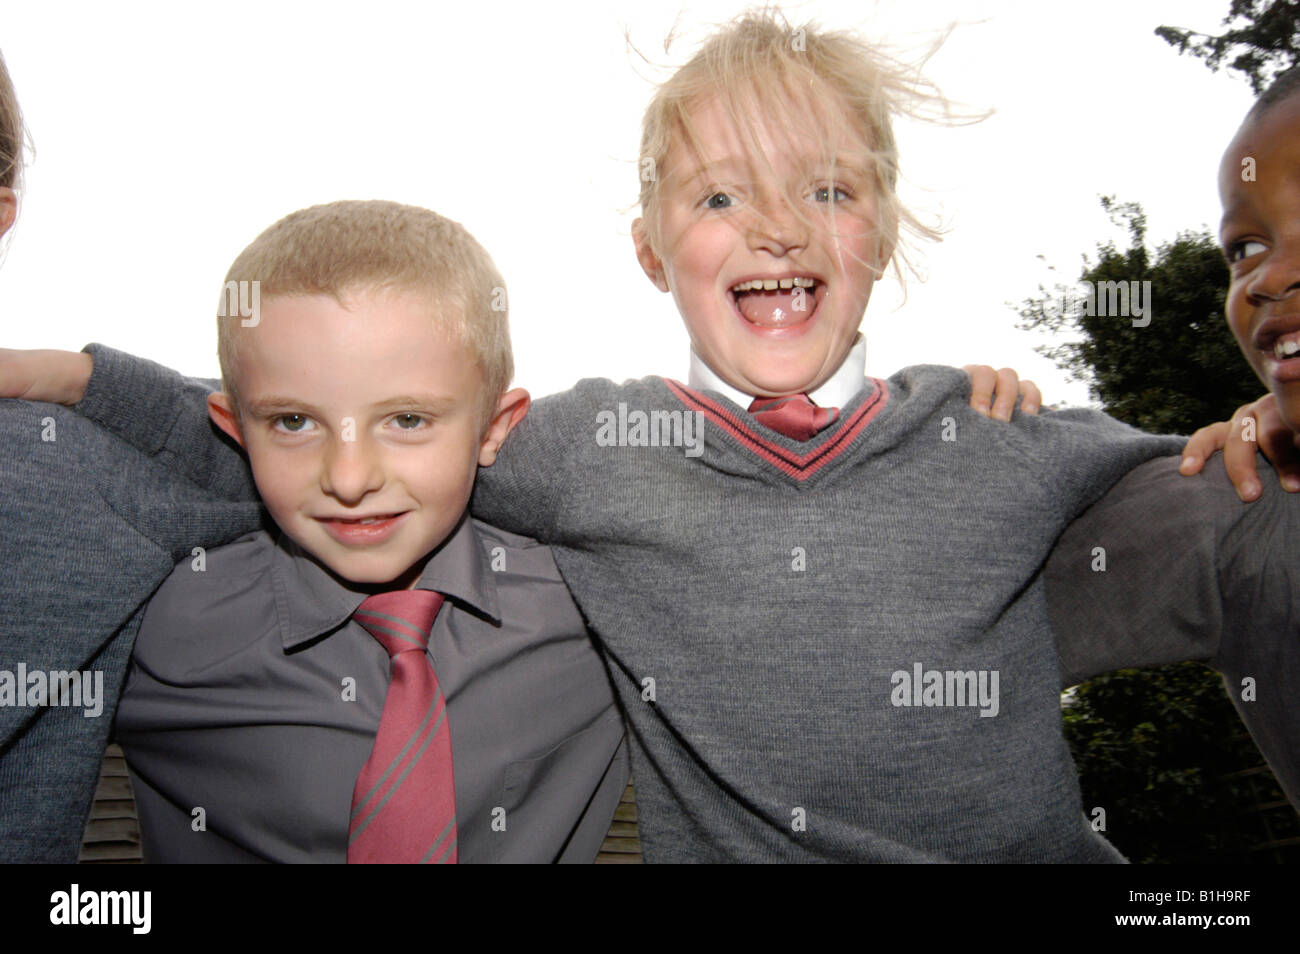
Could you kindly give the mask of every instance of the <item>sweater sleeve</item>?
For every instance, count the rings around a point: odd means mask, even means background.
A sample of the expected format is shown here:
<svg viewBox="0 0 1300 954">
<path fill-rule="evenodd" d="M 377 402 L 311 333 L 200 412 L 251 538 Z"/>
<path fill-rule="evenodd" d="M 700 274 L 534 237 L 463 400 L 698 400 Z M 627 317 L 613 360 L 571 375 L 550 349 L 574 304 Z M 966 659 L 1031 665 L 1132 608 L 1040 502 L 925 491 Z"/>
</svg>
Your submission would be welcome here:
<svg viewBox="0 0 1300 954">
<path fill-rule="evenodd" d="M 1093 409 L 1077 408 L 1043 413 L 1039 416 L 1018 415 L 1017 419 L 1031 441 L 1022 449 L 1036 459 L 1035 469 L 1047 481 L 1060 507 L 1061 516 L 1068 522 L 1105 494 L 1125 475 L 1151 459 L 1179 453 L 1186 441 L 1184 437 L 1146 433 Z"/>
<path fill-rule="evenodd" d="M 1300 707 L 1285 705 L 1300 692 L 1300 496 L 1285 493 L 1271 474 L 1261 474 L 1265 494 L 1252 504 L 1239 501 L 1220 461 L 1212 461 L 1204 474 L 1189 478 L 1178 474 L 1179 458 L 1160 458 L 1135 469 L 1065 531 L 1046 567 L 1047 597 L 1061 661 L 1063 686 L 1118 668 L 1151 666 L 1190 659 L 1205 660 L 1223 673 L 1230 697 L 1293 802 L 1300 804 Z"/>
<path fill-rule="evenodd" d="M 73 410 L 131 444 L 165 467 L 220 498 L 232 500 L 257 500 L 257 493 L 247 461 L 241 449 L 213 426 L 207 414 L 206 396 L 220 389 L 220 381 L 185 377 L 159 364 L 93 343 L 82 349 L 93 356 L 93 370 L 83 399 Z"/>
<path fill-rule="evenodd" d="M 595 408 L 608 401 L 614 383 L 599 379 L 583 380 L 569 391 L 539 399 L 506 440 L 494 465 L 479 469 L 471 506 L 472 515 L 493 525 L 552 544 L 561 543 L 578 531 L 571 522 L 560 519 L 567 496 L 574 484 L 576 474 L 599 463 L 591 456 L 596 446 Z M 591 420 L 590 428 L 583 425 L 584 417 Z"/>
</svg>

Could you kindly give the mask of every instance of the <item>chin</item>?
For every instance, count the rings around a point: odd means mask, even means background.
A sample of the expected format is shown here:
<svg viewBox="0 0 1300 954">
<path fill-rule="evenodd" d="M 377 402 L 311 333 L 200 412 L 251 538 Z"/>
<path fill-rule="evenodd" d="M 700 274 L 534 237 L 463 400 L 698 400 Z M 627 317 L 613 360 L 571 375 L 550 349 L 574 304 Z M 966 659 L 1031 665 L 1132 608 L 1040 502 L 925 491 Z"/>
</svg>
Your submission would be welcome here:
<svg viewBox="0 0 1300 954">
<path fill-rule="evenodd" d="M 1300 434 L 1300 397 L 1296 397 L 1289 401 L 1278 400 L 1278 408 L 1284 420 L 1294 433 Z"/>
<path fill-rule="evenodd" d="M 803 368 L 793 368 L 787 365 L 759 370 L 748 377 L 755 389 L 780 395 L 803 393 L 811 390 L 821 369 L 820 365 Z"/>
</svg>

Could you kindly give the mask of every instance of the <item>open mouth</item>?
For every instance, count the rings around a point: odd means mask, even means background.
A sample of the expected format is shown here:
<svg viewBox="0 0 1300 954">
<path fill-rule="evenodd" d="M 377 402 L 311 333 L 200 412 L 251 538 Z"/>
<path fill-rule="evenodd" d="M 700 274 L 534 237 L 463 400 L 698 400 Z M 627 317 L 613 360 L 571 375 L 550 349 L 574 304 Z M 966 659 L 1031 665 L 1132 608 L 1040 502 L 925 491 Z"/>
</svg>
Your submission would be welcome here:
<svg viewBox="0 0 1300 954">
<path fill-rule="evenodd" d="M 729 293 L 740 316 L 753 325 L 766 328 L 784 328 L 807 321 L 816 310 L 825 286 L 820 280 L 809 276 L 792 276 L 780 278 L 759 278 L 743 281 L 731 287 Z"/>
<path fill-rule="evenodd" d="M 1279 361 L 1284 361 L 1300 355 L 1300 331 L 1279 336 L 1273 343 L 1272 350 L 1273 357 Z"/>
</svg>

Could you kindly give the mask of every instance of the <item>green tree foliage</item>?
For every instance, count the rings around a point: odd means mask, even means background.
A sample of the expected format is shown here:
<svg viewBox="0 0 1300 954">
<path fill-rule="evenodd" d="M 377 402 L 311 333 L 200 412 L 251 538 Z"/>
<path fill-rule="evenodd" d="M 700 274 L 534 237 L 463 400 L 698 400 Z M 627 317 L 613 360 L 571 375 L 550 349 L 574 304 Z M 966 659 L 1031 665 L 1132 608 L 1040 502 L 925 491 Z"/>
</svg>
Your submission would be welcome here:
<svg viewBox="0 0 1300 954">
<path fill-rule="evenodd" d="M 1156 34 L 1178 49 L 1179 53 L 1189 53 L 1203 60 L 1215 72 L 1227 61 L 1228 68 L 1244 74 L 1256 94 L 1262 92 L 1276 75 L 1300 63 L 1300 0 L 1232 0 L 1229 15 L 1223 19 L 1224 32 L 1216 36 L 1167 25 L 1156 28 Z"/>
<path fill-rule="evenodd" d="M 1104 808 L 1107 837 L 1134 862 L 1275 861 L 1284 856 L 1277 850 L 1258 850 L 1260 845 L 1300 834 L 1300 817 L 1290 808 L 1232 708 L 1219 675 L 1197 663 L 1141 671 L 1125 670 L 1096 678 L 1073 689 L 1063 711 L 1066 735 L 1079 769 L 1085 809 Z M 1089 385 L 1093 397 L 1112 415 L 1144 430 L 1187 433 L 1211 421 L 1227 419 L 1237 407 L 1260 396 L 1264 389 L 1237 348 L 1222 314 L 1229 275 L 1221 251 L 1208 233 L 1183 233 L 1151 254 L 1146 247 L 1146 221 L 1139 204 L 1101 200 L 1113 223 L 1128 233 L 1128 248 L 1100 244 L 1095 263 L 1085 259 L 1078 286 L 1043 288 L 1019 307 L 1022 328 L 1044 330 L 1076 339 L 1042 351 Z M 1137 328 L 1130 317 L 1086 313 L 1079 300 L 1083 282 L 1150 282 L 1151 321 Z M 1247 811 L 1262 804 L 1275 806 L 1263 812 Z"/>
<path fill-rule="evenodd" d="M 1097 807 L 1105 809 L 1106 836 L 1134 863 L 1272 862 L 1287 857 L 1282 851 L 1257 850 L 1259 845 L 1297 834 L 1300 826 L 1227 699 L 1221 677 L 1196 662 L 1146 670 L 1124 670 L 1095 678 L 1075 689 L 1063 710 L 1065 733 L 1079 770 L 1085 810 L 1092 818 Z M 1265 812 L 1245 811 L 1261 803 L 1276 806 Z"/>
<path fill-rule="evenodd" d="M 1224 298 L 1229 279 L 1226 264 L 1215 240 L 1207 232 L 1187 232 L 1157 249 L 1153 260 L 1146 246 L 1146 219 L 1139 204 L 1100 200 L 1114 223 L 1129 234 L 1129 248 L 1120 250 L 1111 242 L 1098 245 L 1096 264 L 1085 261 L 1078 286 L 1057 285 L 1050 291 L 1040 286 L 1038 296 L 1025 300 L 1019 309 L 1021 329 L 1037 329 L 1076 338 L 1062 345 L 1038 348 L 1077 378 L 1088 381 L 1091 395 L 1111 416 L 1152 432 L 1188 433 L 1210 422 L 1227 419 L 1237 407 L 1260 396 L 1265 391 L 1237 347 L 1224 318 Z M 1080 300 L 1087 288 L 1105 282 L 1150 282 L 1150 323 L 1138 328 L 1129 317 L 1087 313 Z"/>
</svg>

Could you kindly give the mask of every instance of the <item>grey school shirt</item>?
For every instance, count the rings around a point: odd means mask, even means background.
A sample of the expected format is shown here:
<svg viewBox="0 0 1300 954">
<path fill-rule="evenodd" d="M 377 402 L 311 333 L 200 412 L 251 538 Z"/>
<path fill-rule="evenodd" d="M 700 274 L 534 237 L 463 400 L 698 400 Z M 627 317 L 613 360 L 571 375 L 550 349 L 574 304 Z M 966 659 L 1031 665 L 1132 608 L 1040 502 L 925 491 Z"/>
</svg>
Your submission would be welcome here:
<svg viewBox="0 0 1300 954">
<path fill-rule="evenodd" d="M 1183 440 L 1142 434 L 1094 411 L 1072 410 L 996 423 L 968 409 L 969 380 L 956 369 L 923 366 L 871 382 L 831 427 L 803 445 L 768 430 L 718 394 L 694 393 L 657 377 L 623 384 L 595 379 L 535 403 L 494 466 L 481 471 L 473 507 L 488 520 L 545 540 L 600 641 L 631 726 L 639 826 L 647 860 L 1116 861 L 1119 854 L 1087 825 L 1059 716 L 1060 669 L 1041 570 L 1063 529 L 1126 473 L 1153 457 L 1178 453 Z M 199 482 L 209 475 L 186 458 L 210 446 L 201 384 L 137 361 L 138 399 L 158 407 L 150 439 L 169 448 L 178 467 Z M 1149 649 L 1093 633 L 1089 664 L 1106 670 L 1139 664 Z M 137 414 L 103 422 L 115 428 L 144 427 Z M 1166 551 L 1147 549 L 1144 558 L 1163 562 Z"/>
<path fill-rule="evenodd" d="M 345 585 L 287 539 L 260 531 L 205 555 L 201 571 L 192 560 L 181 562 L 148 605 L 115 723 L 135 789 L 147 862 L 344 862 L 354 782 L 371 751 L 389 684 L 390 656 L 351 616 L 367 594 Z M 460 862 L 592 862 L 628 780 L 623 728 L 604 670 L 547 547 L 466 519 L 430 559 L 417 585 L 447 596 L 431 630 L 428 654 L 446 698 L 452 743 Z"/>
</svg>

